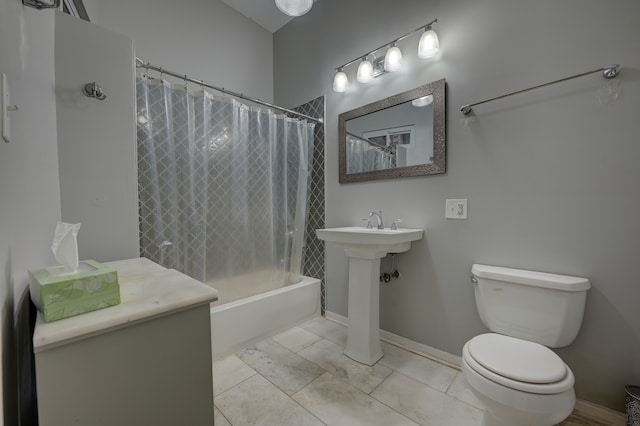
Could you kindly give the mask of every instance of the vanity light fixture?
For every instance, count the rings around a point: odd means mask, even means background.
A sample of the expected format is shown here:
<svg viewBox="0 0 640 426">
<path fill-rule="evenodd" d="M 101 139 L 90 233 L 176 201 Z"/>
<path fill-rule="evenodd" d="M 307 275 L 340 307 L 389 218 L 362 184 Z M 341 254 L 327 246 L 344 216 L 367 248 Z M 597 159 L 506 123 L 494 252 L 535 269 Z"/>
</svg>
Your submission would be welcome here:
<svg viewBox="0 0 640 426">
<path fill-rule="evenodd" d="M 418 54 L 419 58 L 426 59 L 430 58 L 436 55 L 439 51 L 439 42 L 437 34 L 433 30 L 429 24 L 425 29 L 425 30 L 420 39 L 418 47 Z"/>
<path fill-rule="evenodd" d="M 398 47 L 397 47 L 395 41 L 389 48 L 385 54 L 384 67 L 385 71 L 390 72 L 394 72 L 400 69 L 402 65 L 403 58 L 402 53 Z"/>
<path fill-rule="evenodd" d="M 287 15 L 297 17 L 306 14 L 312 8 L 313 4 L 313 0 L 275 0 L 275 4 L 279 10 Z"/>
<path fill-rule="evenodd" d="M 366 56 L 362 58 L 362 60 L 357 71 L 357 81 L 361 83 L 366 83 L 371 82 L 374 78 L 374 73 L 373 64 L 368 60 Z"/>
<path fill-rule="evenodd" d="M 397 45 L 397 43 L 420 31 L 423 31 L 418 47 L 418 57 L 423 59 L 432 58 L 439 52 L 439 41 L 436 33 L 431 27 L 439 20 L 435 19 L 407 33 L 340 66 L 335 68 L 336 73 L 334 77 L 333 88 L 334 92 L 345 92 L 349 83 L 347 75 L 344 69 L 360 60 L 356 76 L 356 80 L 361 83 L 366 83 L 371 82 L 374 78 L 386 73 L 399 70 L 402 66 L 403 59 L 401 51 Z M 369 62 L 368 57 L 388 47 L 383 59 L 382 57 Z M 276 0 L 276 3 L 286 1 L 284 0 Z"/>
<path fill-rule="evenodd" d="M 345 91 L 348 85 L 348 78 L 346 74 L 341 70 L 343 69 L 338 69 L 335 75 L 333 85 L 333 90 L 336 92 L 340 93 Z"/>
</svg>

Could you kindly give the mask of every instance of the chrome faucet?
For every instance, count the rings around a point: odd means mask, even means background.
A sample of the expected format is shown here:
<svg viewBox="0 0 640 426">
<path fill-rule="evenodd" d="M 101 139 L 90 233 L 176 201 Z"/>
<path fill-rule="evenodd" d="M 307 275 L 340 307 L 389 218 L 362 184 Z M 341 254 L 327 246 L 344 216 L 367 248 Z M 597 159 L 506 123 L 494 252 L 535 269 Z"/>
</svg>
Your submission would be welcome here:
<svg viewBox="0 0 640 426">
<path fill-rule="evenodd" d="M 369 217 L 371 217 L 375 216 L 377 219 L 377 224 L 378 222 L 377 229 L 384 229 L 384 227 L 382 215 L 382 211 L 377 212 L 373 212 L 373 211 L 369 213 Z"/>
</svg>

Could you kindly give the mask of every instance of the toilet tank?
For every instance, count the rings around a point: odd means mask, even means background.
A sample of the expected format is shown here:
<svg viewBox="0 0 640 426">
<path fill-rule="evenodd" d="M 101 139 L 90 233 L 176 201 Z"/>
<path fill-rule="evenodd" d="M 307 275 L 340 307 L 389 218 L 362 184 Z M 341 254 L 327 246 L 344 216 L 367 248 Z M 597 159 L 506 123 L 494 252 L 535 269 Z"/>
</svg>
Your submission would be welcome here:
<svg viewBox="0 0 640 426">
<path fill-rule="evenodd" d="M 472 280 L 474 286 L 477 309 L 483 323 L 490 331 L 535 342 L 550 347 L 561 347 L 569 345 L 577 335 L 582 324 L 587 291 L 590 287 L 589 279 L 539 272 L 475 264 L 472 267 Z"/>
</svg>

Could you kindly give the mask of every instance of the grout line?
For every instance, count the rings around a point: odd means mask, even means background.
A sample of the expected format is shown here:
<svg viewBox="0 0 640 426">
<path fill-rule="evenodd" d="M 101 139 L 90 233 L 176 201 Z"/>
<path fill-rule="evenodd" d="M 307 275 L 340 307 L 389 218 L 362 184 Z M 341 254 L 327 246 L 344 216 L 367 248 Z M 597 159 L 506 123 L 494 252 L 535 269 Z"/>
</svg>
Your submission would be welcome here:
<svg viewBox="0 0 640 426">
<path fill-rule="evenodd" d="M 336 342 L 312 330 L 308 329 L 302 326 L 306 323 L 302 323 L 301 325 L 300 323 L 300 327 L 309 332 L 319 337 L 332 343 L 340 345 Z M 321 316 L 316 318 L 321 318 L 326 319 L 325 317 Z M 308 346 L 311 346 L 319 341 L 317 341 L 312 344 Z M 313 318 L 312 320 L 309 321 L 313 321 Z"/>
<path fill-rule="evenodd" d="M 393 371 L 372 391 L 369 395 L 372 399 L 383 405 L 393 411 L 412 422 L 419 424 L 418 420 L 413 419 L 406 414 L 399 410 L 389 405 L 385 402 L 378 399 L 372 395 L 375 390 L 395 372 L 396 373 L 403 375 L 403 374 L 394 369 L 389 368 Z M 406 374 L 405 377 L 409 377 Z M 416 379 L 411 379 L 414 380 Z"/>
<path fill-rule="evenodd" d="M 257 352 L 257 348 L 255 348 L 255 345 L 250 345 L 245 348 L 241 349 L 241 350 L 234 353 L 233 352 L 233 356 L 237 357 L 239 360 L 258 374 L 259 374 L 259 372 L 249 364 L 245 361 L 238 355 L 237 356 L 238 353 L 243 351 L 246 349 L 252 348 L 256 350 Z"/>
<path fill-rule="evenodd" d="M 235 384 L 228 388 L 222 391 L 216 395 L 214 395 L 214 401 L 216 396 L 220 396 L 223 394 L 236 387 L 248 380 L 259 374 L 258 372 L 252 369 L 254 372 L 255 373 L 251 375 L 242 380 L 236 384 Z"/>
<path fill-rule="evenodd" d="M 392 371 L 431 389 L 447 397 L 466 405 L 474 410 L 477 410 L 483 413 L 487 410 L 474 406 L 452 395 L 447 394 L 447 393 L 433 387 L 428 384 L 424 383 L 409 376 L 397 370 L 392 369 Z M 374 395 L 369 395 L 374 399 L 384 405 L 415 422 L 419 424 L 418 420 L 414 420 L 406 414 L 378 399 Z M 382 381 L 386 381 L 390 375 Z"/>
<path fill-rule="evenodd" d="M 232 426 L 234 425 L 231 422 L 218 406 L 215 404 L 215 400 L 214 402 L 214 406 L 223 418 Z M 215 414 L 214 412 L 214 416 L 215 418 Z"/>
<path fill-rule="evenodd" d="M 289 397 L 292 401 L 306 411 L 315 418 L 321 423 L 326 426 L 326 425 L 328 425 L 312 412 L 298 402 L 292 397 L 294 396 L 305 389 L 310 386 L 316 381 L 326 374 L 331 374 L 325 370 L 325 373 L 322 374 L 316 378 L 299 390 Z"/>
<path fill-rule="evenodd" d="M 324 338 L 310 331 L 305 329 L 299 325 L 291 328 L 290 330 L 297 327 L 304 331 L 308 332 L 312 334 L 317 337 L 318 337 L 318 340 L 316 340 L 303 346 L 299 350 L 295 351 L 285 346 L 272 338 L 276 336 L 274 336 L 270 338 L 273 342 L 279 345 L 293 353 L 297 354 L 307 348 L 318 342 Z"/>
<path fill-rule="evenodd" d="M 457 371 L 453 378 L 447 387 L 447 388 L 443 393 L 447 394 L 448 396 L 448 393 L 456 379 L 459 373 L 460 374 L 462 373 L 459 371 Z M 452 396 L 451 394 L 450 396 Z"/>
<path fill-rule="evenodd" d="M 367 393 L 369 396 L 377 389 L 395 372 L 396 372 L 396 370 L 390 367 L 386 366 L 383 366 L 390 370 L 389 374 L 388 374 L 368 393 Z"/>
<path fill-rule="evenodd" d="M 237 353 L 233 353 L 233 354 L 226 356 L 229 357 L 233 356 L 235 357 L 242 362 L 253 371 L 253 374 L 252 374 L 239 382 L 238 383 L 231 386 L 218 393 L 218 395 L 222 395 L 224 393 L 240 384 L 259 373 L 252 367 L 245 362 L 240 357 L 235 354 Z M 213 372 L 212 375 L 212 380 L 215 380 L 215 372 Z M 214 369 L 212 364 L 212 371 Z M 221 358 L 221 360 L 223 359 L 225 358 Z M 215 399 L 215 394 L 214 397 Z"/>
<path fill-rule="evenodd" d="M 306 384 L 301 388 L 296 391 L 290 396 L 284 389 L 282 389 L 275 383 L 266 376 L 258 371 L 258 370 L 249 365 L 249 367 L 253 368 L 256 372 L 266 380 L 273 385 L 290 398 L 296 393 L 303 389 L 308 385 L 317 379 L 317 377 L 310 382 Z M 308 362 L 320 368 L 323 372 L 319 377 L 323 374 L 327 372 L 324 368 L 318 365 L 312 361 L 285 347 L 281 345 L 277 342 L 272 339 L 266 339 L 272 341 L 281 348 L 291 353 L 296 355 L 303 360 Z M 258 352 L 260 352 L 265 355 L 269 358 L 273 364 L 276 364 L 275 359 L 271 357 L 271 355 L 264 352 L 254 346 L 252 347 Z"/>
<path fill-rule="evenodd" d="M 326 425 L 326 423 L 324 422 L 313 413 L 307 409 L 299 403 L 292 396 L 296 394 L 308 386 L 320 377 L 322 376 L 322 375 L 312 381 L 308 384 L 304 386 L 293 394 L 289 395 L 272 382 L 267 378 L 258 373 L 260 375 L 266 380 L 279 390 L 282 393 L 292 402 L 301 408 L 319 421 L 324 425 Z"/>
</svg>

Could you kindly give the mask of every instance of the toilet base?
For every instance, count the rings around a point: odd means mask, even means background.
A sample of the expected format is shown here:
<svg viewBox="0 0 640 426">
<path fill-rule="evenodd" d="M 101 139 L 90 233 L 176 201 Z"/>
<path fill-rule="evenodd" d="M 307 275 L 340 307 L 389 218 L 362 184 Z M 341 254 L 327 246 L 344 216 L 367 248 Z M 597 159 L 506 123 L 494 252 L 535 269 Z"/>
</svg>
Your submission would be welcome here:
<svg viewBox="0 0 640 426">
<path fill-rule="evenodd" d="M 481 426 L 512 426 L 516 425 L 521 426 L 550 426 L 558 423 L 540 422 L 539 419 L 529 419 L 525 420 L 522 418 L 499 418 L 489 411 L 485 411 L 483 414 Z"/>
<path fill-rule="evenodd" d="M 483 426 L 551 426 L 559 423 L 572 413 L 575 402 L 575 394 L 573 388 L 559 394 L 542 395 L 538 394 L 531 394 L 508 388 L 491 381 L 485 378 L 470 367 L 468 363 L 463 358 L 462 363 L 463 375 L 474 394 L 484 406 L 486 411 L 483 417 Z"/>
<path fill-rule="evenodd" d="M 504 419 L 499 419 L 490 412 L 486 410 L 483 414 L 482 421 L 482 426 L 514 426 L 512 425 L 514 424 L 509 421 L 505 421 Z"/>
</svg>

